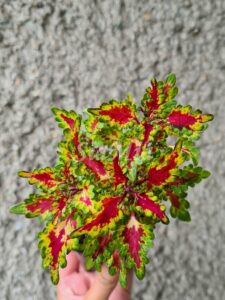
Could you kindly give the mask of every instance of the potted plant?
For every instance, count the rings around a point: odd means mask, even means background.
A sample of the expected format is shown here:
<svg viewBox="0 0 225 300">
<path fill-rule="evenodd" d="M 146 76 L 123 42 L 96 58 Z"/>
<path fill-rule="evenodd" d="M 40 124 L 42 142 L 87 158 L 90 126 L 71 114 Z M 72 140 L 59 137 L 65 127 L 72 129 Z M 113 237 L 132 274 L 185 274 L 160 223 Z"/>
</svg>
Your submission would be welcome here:
<svg viewBox="0 0 225 300">
<path fill-rule="evenodd" d="M 54 167 L 48 167 L 37 170 L 19 172 L 19 176 L 27 178 L 29 183 L 37 186 L 37 192 L 28 196 L 23 203 L 16 205 L 9 210 L 13 213 L 22 214 L 29 218 L 38 217 L 45 223 L 45 228 L 38 234 L 39 244 L 44 268 L 50 268 L 52 282 L 57 285 L 59 278 L 58 268 L 66 266 L 66 254 L 73 250 L 81 251 L 86 259 L 86 267 L 100 270 L 102 263 L 106 264 L 111 275 L 119 271 L 119 279 L 122 286 L 126 286 L 127 269 L 134 269 L 136 276 L 141 280 L 145 275 L 145 264 L 149 263 L 146 250 L 153 245 L 154 229 L 157 223 L 169 224 L 167 207 L 172 218 L 176 218 L 185 221 L 190 221 L 189 204 L 186 198 L 188 189 L 209 176 L 209 172 L 198 166 L 199 150 L 194 143 L 207 127 L 207 122 L 213 119 L 212 114 L 202 114 L 200 110 L 194 111 L 190 105 L 184 106 L 178 105 L 175 99 L 178 91 L 175 85 L 176 79 L 175 74 L 169 74 L 164 82 L 154 79 L 146 90 L 139 106 L 133 102 L 131 95 L 122 101 L 112 100 L 103 104 L 98 108 L 88 108 L 84 115 L 58 108 L 52 108 L 56 121 L 63 130 L 64 138 L 58 145 L 58 158 Z"/>
</svg>

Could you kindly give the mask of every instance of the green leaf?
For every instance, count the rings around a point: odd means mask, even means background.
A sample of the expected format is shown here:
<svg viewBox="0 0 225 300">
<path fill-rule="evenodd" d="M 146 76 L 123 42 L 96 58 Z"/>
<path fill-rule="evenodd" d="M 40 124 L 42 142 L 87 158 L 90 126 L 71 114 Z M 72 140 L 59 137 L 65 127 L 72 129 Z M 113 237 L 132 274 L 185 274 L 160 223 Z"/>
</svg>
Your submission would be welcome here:
<svg viewBox="0 0 225 300">
<path fill-rule="evenodd" d="M 174 86 L 176 82 L 176 78 L 175 74 L 172 73 L 168 75 L 166 79 L 166 83 L 168 83 L 172 86 Z"/>
<path fill-rule="evenodd" d="M 26 208 L 25 209 L 25 205 L 24 203 L 20 203 L 20 204 L 15 205 L 10 208 L 9 211 L 10 213 L 19 214 L 25 214 Z"/>
<path fill-rule="evenodd" d="M 178 218 L 183 221 L 189 221 L 187 222 L 191 221 L 191 217 L 188 211 L 187 210 L 183 210 L 179 212 L 178 213 Z"/>
</svg>

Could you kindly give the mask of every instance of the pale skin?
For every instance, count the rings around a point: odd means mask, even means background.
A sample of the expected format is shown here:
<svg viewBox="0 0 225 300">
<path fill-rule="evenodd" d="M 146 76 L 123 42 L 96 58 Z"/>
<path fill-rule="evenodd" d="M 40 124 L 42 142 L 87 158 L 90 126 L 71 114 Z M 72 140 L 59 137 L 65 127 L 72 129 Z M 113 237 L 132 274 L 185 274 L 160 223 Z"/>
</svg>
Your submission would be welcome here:
<svg viewBox="0 0 225 300">
<path fill-rule="evenodd" d="M 84 260 L 81 254 L 75 252 L 71 252 L 67 257 L 67 267 L 64 269 L 60 269 L 60 279 L 59 283 L 57 287 L 57 300 L 124 300 L 130 300 L 131 295 L 132 281 L 133 275 L 132 271 L 128 271 L 128 275 L 127 288 L 125 289 L 121 287 L 118 281 L 118 273 L 114 276 L 109 275 L 107 269 L 105 265 L 102 266 L 102 272 L 89 272 L 85 270 L 84 264 Z"/>
</svg>

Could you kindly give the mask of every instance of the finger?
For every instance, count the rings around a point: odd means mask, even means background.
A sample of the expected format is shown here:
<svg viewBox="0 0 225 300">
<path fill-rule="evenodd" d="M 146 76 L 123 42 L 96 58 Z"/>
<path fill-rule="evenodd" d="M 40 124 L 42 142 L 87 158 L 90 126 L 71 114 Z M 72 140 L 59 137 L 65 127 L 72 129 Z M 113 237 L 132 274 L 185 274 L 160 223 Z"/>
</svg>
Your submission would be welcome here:
<svg viewBox="0 0 225 300">
<path fill-rule="evenodd" d="M 78 253 L 79 257 L 79 262 L 80 260 L 79 268 L 79 272 L 82 273 L 86 273 L 87 271 L 85 265 L 85 259 L 83 255 L 79 254 Z"/>
<path fill-rule="evenodd" d="M 66 268 L 60 269 L 59 271 L 60 277 L 63 277 L 68 275 L 79 270 L 79 266 L 80 262 L 79 257 L 77 253 L 73 251 L 72 251 L 67 255 L 66 260 L 67 258 L 67 264 Z"/>
<path fill-rule="evenodd" d="M 72 292 L 67 293 L 63 292 L 65 293 L 58 293 L 57 296 L 57 300 L 83 300 L 83 296 L 74 295 Z"/>
<path fill-rule="evenodd" d="M 93 285 L 87 293 L 84 298 L 84 300 L 108 300 L 108 298 L 111 293 L 115 287 L 118 281 L 118 274 L 111 276 L 108 272 L 108 268 L 104 265 L 103 264 L 101 272 L 97 274 L 96 279 Z"/>
<path fill-rule="evenodd" d="M 133 281 L 133 270 L 129 270 L 131 269 L 127 270 L 127 284 L 126 288 L 122 288 L 119 282 L 117 284 L 115 288 L 109 298 L 109 300 L 119 300 L 117 299 L 129 300 L 131 298 L 131 294 Z"/>
<path fill-rule="evenodd" d="M 57 287 L 57 300 L 75 300 L 75 297 L 73 292 L 70 288 L 63 285 L 62 285 Z"/>
<path fill-rule="evenodd" d="M 66 300 L 73 299 L 75 300 L 75 295 L 76 297 L 80 296 L 81 298 L 79 299 L 83 299 L 83 294 L 84 296 L 90 287 L 90 282 L 88 278 L 86 278 L 84 274 L 76 273 L 77 272 L 70 274 L 62 278 L 61 279 L 58 285 L 57 290 L 58 300 Z"/>
<path fill-rule="evenodd" d="M 86 293 L 90 287 L 90 283 L 88 278 L 83 274 L 77 273 L 73 273 L 72 275 L 66 276 L 64 282 L 65 286 L 69 286 L 72 290 L 75 295 L 82 295 L 86 294 Z"/>
</svg>

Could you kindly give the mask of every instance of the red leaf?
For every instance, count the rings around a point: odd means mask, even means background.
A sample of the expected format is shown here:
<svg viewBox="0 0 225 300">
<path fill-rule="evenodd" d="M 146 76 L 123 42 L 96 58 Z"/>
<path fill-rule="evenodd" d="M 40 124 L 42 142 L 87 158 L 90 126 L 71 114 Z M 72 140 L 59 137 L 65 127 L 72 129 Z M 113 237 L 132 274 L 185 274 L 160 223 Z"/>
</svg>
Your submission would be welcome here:
<svg viewBox="0 0 225 300">
<path fill-rule="evenodd" d="M 52 268 L 55 269 L 57 264 L 58 264 L 58 260 L 59 254 L 61 251 L 64 244 L 63 238 L 65 234 L 65 230 L 63 227 L 59 232 L 57 236 L 55 231 L 51 231 L 49 234 L 50 243 L 49 246 L 51 248 L 52 260 Z"/>
<path fill-rule="evenodd" d="M 84 157 L 79 160 L 81 161 L 94 173 L 100 178 L 105 179 L 107 177 L 107 173 L 105 169 L 104 165 L 101 161 L 94 159 L 92 159 L 88 157 Z"/>
<path fill-rule="evenodd" d="M 182 150 L 181 152 L 182 147 L 182 143 L 179 139 L 172 152 L 166 155 L 161 156 L 160 160 L 154 163 L 154 166 L 150 167 L 149 172 L 148 170 L 149 179 L 147 180 L 148 184 L 148 186 L 150 189 L 152 185 L 159 186 L 165 184 L 171 177 L 172 179 L 171 171 L 175 169 L 184 162 L 184 156 Z"/>
<path fill-rule="evenodd" d="M 121 124 L 125 124 L 131 120 L 133 118 L 132 111 L 129 107 L 125 106 L 120 106 L 122 107 L 113 107 L 109 110 L 101 110 L 99 114 L 102 116 L 108 116 L 113 120 L 116 122 L 118 122 Z"/>
<path fill-rule="evenodd" d="M 77 114 L 73 111 L 68 111 L 59 109 L 54 107 L 53 109 L 52 107 L 52 111 L 55 115 L 56 121 L 58 121 L 60 127 L 64 128 L 64 136 L 65 134 L 67 140 L 69 141 L 73 141 L 76 146 L 79 147 L 79 134 L 81 122 L 81 116 Z"/>
<path fill-rule="evenodd" d="M 202 129 L 202 123 L 208 122 L 208 121 L 212 120 L 213 116 L 209 114 L 207 115 L 202 115 L 200 111 L 191 112 L 191 106 L 189 106 L 183 107 L 179 106 L 175 108 L 174 108 L 167 118 L 167 120 L 171 125 L 180 129 L 185 128 L 189 129 L 190 130 L 197 130 L 197 131 Z"/>
<path fill-rule="evenodd" d="M 79 134 L 80 133 L 76 132 L 75 131 L 74 136 L 72 140 L 74 143 L 78 148 L 79 149 L 80 142 L 79 141 Z"/>
<path fill-rule="evenodd" d="M 116 267 L 117 270 L 120 270 L 121 268 L 121 262 L 120 258 L 119 251 L 117 248 L 113 253 L 112 258 L 113 256 L 113 263 L 112 265 Z"/>
<path fill-rule="evenodd" d="M 135 197 L 137 201 L 138 206 L 141 206 L 144 210 L 148 210 L 152 212 L 154 214 L 164 223 L 168 223 L 168 219 L 163 210 L 162 211 L 162 206 L 161 206 L 150 198 L 147 194 L 143 193 L 141 194 L 135 193 Z"/>
<path fill-rule="evenodd" d="M 135 214 L 132 214 L 128 223 L 127 226 L 126 226 L 123 234 L 125 242 L 128 244 L 129 248 L 129 250 L 128 250 L 131 257 L 134 261 L 138 269 L 139 267 L 140 269 L 141 262 L 141 258 L 139 252 L 141 248 L 141 242 L 142 244 L 141 237 L 142 239 L 143 230 L 139 223 L 136 219 L 134 215 Z"/>
<path fill-rule="evenodd" d="M 180 200 L 178 196 L 174 193 L 170 191 L 167 191 L 166 193 L 170 200 L 172 204 L 175 208 L 179 209 L 180 205 Z"/>
<path fill-rule="evenodd" d="M 85 232 L 90 232 L 93 228 L 97 227 L 97 229 L 95 229 L 95 234 L 97 234 L 99 229 L 100 230 L 105 226 L 110 225 L 110 224 L 115 218 L 119 217 L 119 212 L 118 205 L 121 200 L 122 200 L 120 196 L 115 196 L 113 197 L 107 197 L 103 199 L 102 204 L 102 211 L 97 214 L 96 214 L 95 218 L 90 220 L 87 224 L 78 229 L 78 232 L 84 233 Z"/>
<path fill-rule="evenodd" d="M 31 194 L 30 193 L 29 198 L 25 199 L 25 202 L 23 203 L 18 204 L 11 208 L 11 211 L 17 214 L 24 214 L 27 216 L 25 217 L 33 218 L 42 215 L 43 220 L 45 217 L 45 213 L 47 213 L 47 217 L 52 216 L 56 219 L 57 218 L 61 216 L 62 211 L 66 205 L 66 203 L 68 199 L 68 197 L 63 196 L 54 194 L 54 195 L 49 194 L 51 195 L 42 194 L 42 195 Z"/>
<path fill-rule="evenodd" d="M 103 103 L 99 109 L 88 109 L 88 112 L 94 115 L 96 115 L 112 122 L 118 123 L 122 125 L 126 124 L 132 120 L 134 120 L 138 123 L 139 122 L 136 116 L 134 107 L 132 106 L 132 102 L 131 102 L 127 100 L 120 102 L 119 102 L 115 100 L 112 100 L 108 103 Z"/>
<path fill-rule="evenodd" d="M 42 182 L 50 187 L 56 186 L 55 185 L 55 184 L 53 176 L 47 173 L 42 173 L 44 174 L 34 174 L 30 177 L 36 179 L 38 181 Z"/>
<path fill-rule="evenodd" d="M 92 257 L 94 258 L 92 259 L 96 259 L 102 252 L 103 254 L 103 252 L 109 243 L 112 239 L 112 234 L 110 233 L 106 235 L 102 237 L 100 237 L 98 239 L 99 245 L 98 249 L 95 252 Z"/>
<path fill-rule="evenodd" d="M 18 173 L 19 176 L 24 178 L 28 178 L 30 184 L 35 184 L 39 187 L 51 188 L 56 186 L 57 184 L 57 182 L 55 180 L 53 171 L 49 168 L 44 168 L 46 169 L 35 170 L 32 172 L 30 172 L 22 171 Z"/>
<path fill-rule="evenodd" d="M 165 188 L 173 186 L 183 185 L 187 183 L 188 185 L 188 182 L 195 178 L 198 178 L 199 176 L 199 174 L 197 173 L 189 172 L 186 176 L 185 178 L 177 176 L 174 179 L 174 180 L 166 184 Z"/>
<path fill-rule="evenodd" d="M 171 125 L 172 124 L 174 127 L 183 128 L 181 127 L 186 127 L 187 129 L 191 129 L 191 125 L 195 124 L 195 121 L 196 123 L 198 119 L 197 119 L 189 114 L 187 113 L 182 113 L 179 111 L 173 111 L 168 117 L 167 119 Z"/>
<path fill-rule="evenodd" d="M 74 221 L 72 217 L 74 213 L 74 211 L 63 221 L 58 223 L 56 222 L 49 222 L 44 230 L 38 236 L 40 240 L 39 244 L 39 248 L 41 249 L 43 261 L 43 265 L 46 269 L 46 267 L 50 267 L 52 280 L 54 284 L 58 284 L 59 276 L 58 270 L 59 266 L 65 265 L 66 260 L 65 255 L 66 255 L 66 251 L 70 252 L 74 247 L 76 242 L 70 236 L 71 232 L 77 227 L 76 221 Z"/>
<path fill-rule="evenodd" d="M 76 195 L 75 193 L 73 200 L 74 200 L 74 206 L 84 214 L 95 214 L 96 212 L 96 208 L 98 211 L 98 202 L 94 200 L 95 198 L 95 196 L 93 192 L 93 186 L 91 185 L 86 184 L 84 185 L 83 185 L 82 189 L 75 191 Z"/>
<path fill-rule="evenodd" d="M 164 90 L 163 91 L 165 95 L 166 98 L 166 100 L 169 95 L 169 91 L 172 86 L 170 85 L 172 84 L 166 83 L 164 87 Z"/>
<path fill-rule="evenodd" d="M 148 143 L 150 134 L 154 127 L 152 127 L 154 126 L 146 122 L 144 122 L 143 125 L 145 129 L 144 132 L 144 139 L 142 143 L 142 146 L 146 145 Z"/>
<path fill-rule="evenodd" d="M 145 94 L 143 99 L 142 100 L 142 104 L 144 107 L 145 115 L 147 112 L 147 114 L 150 118 L 157 115 L 157 111 L 161 110 L 163 107 L 163 105 L 174 99 L 178 91 L 178 90 L 175 86 L 176 78 L 174 74 L 170 74 L 167 78 L 165 82 L 159 81 L 157 82 L 154 78 L 151 82 L 151 86 L 146 89 L 146 94 Z M 171 103 L 172 106 L 175 103 Z"/>
<path fill-rule="evenodd" d="M 156 110 L 159 108 L 160 102 L 159 104 L 159 99 L 158 84 L 156 80 L 152 80 L 151 82 L 152 86 L 147 89 L 147 93 L 149 94 L 150 100 L 151 101 L 146 101 L 146 104 L 150 112 L 151 111 Z"/>
<path fill-rule="evenodd" d="M 123 173 L 121 168 L 119 164 L 119 156 L 117 153 L 117 156 L 113 159 L 114 175 L 115 185 L 118 185 L 122 183 L 126 183 L 128 179 L 127 178 Z"/>
<path fill-rule="evenodd" d="M 130 144 L 128 151 L 128 166 L 129 168 L 131 164 L 134 159 L 135 156 L 140 154 L 141 152 L 141 142 L 139 140 L 135 139 L 136 140 L 133 140 Z"/>
<path fill-rule="evenodd" d="M 52 207 L 52 202 L 53 204 L 54 199 L 53 197 L 43 198 L 41 197 L 34 200 L 37 200 L 32 203 L 26 205 L 26 208 L 27 212 L 36 213 L 38 212 L 38 214 L 43 214 L 47 211 L 50 211 L 54 209 L 54 207 Z M 36 214 L 35 215 L 36 217 Z"/>
<path fill-rule="evenodd" d="M 96 130 L 95 129 L 99 121 L 98 118 L 95 118 L 91 124 L 91 126 L 90 126 L 92 130 Z"/>
<path fill-rule="evenodd" d="M 178 156 L 178 154 L 174 153 L 174 155 L 171 155 L 171 157 L 168 162 L 167 165 L 160 168 L 158 166 L 150 168 L 148 173 L 149 177 L 148 182 L 149 188 L 152 184 L 153 185 L 159 186 L 165 183 L 166 181 L 171 175 L 170 171 L 176 168 L 176 164 L 175 160 Z"/>
<path fill-rule="evenodd" d="M 74 126 L 75 122 L 74 119 L 68 117 L 62 113 L 61 112 L 60 116 L 68 125 L 72 131 L 74 130 Z"/>
</svg>

